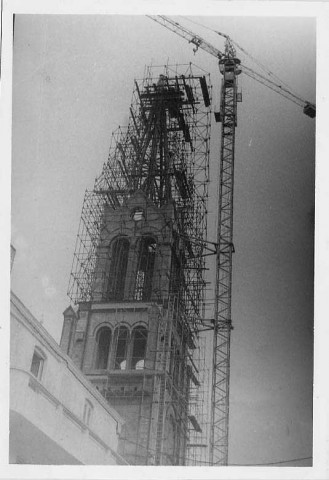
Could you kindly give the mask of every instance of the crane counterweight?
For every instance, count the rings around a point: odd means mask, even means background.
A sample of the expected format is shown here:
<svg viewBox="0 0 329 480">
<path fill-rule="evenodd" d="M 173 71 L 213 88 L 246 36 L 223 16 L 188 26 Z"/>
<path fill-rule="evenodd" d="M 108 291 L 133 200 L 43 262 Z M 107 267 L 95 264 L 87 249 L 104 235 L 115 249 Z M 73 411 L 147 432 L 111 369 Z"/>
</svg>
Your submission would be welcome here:
<svg viewBox="0 0 329 480">
<path fill-rule="evenodd" d="M 306 103 L 303 109 L 303 113 L 311 118 L 315 118 L 316 114 L 316 109 L 315 105 L 308 103 Z"/>
</svg>

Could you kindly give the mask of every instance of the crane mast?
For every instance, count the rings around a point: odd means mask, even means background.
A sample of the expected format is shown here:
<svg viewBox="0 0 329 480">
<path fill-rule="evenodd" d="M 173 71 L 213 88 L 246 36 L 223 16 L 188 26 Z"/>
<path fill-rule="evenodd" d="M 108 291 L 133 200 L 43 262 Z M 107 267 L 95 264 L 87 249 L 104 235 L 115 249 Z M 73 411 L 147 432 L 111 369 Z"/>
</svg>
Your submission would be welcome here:
<svg viewBox="0 0 329 480">
<path fill-rule="evenodd" d="M 216 273 L 214 317 L 213 327 L 214 331 L 213 339 L 211 393 L 210 432 L 210 438 L 209 461 L 211 465 L 227 465 L 228 461 L 229 394 L 230 358 L 230 338 L 232 326 L 231 311 L 232 276 L 233 232 L 233 207 L 234 173 L 235 139 L 235 130 L 237 123 L 237 77 L 241 73 L 240 62 L 236 57 L 236 52 L 228 37 L 226 37 L 224 54 L 200 37 L 167 17 L 161 16 L 149 16 L 154 20 L 193 44 L 196 49 L 201 48 L 219 59 L 219 69 L 223 77 L 221 88 L 220 112 L 216 114 L 216 120 L 221 122 L 221 134 L 219 180 L 219 196 L 217 234 Z"/>
<path fill-rule="evenodd" d="M 234 181 L 235 133 L 237 122 L 237 78 L 241 71 L 239 67 L 240 61 L 236 58 L 234 49 L 227 38 L 226 43 L 225 54 L 219 62 L 219 68 L 222 76 L 220 112 L 216 116 L 216 120 L 221 122 L 221 135 L 219 181 L 219 196 L 217 234 L 216 277 L 214 315 L 213 359 L 211 400 L 210 443 L 209 461 L 213 465 L 228 465 L 229 395 L 230 363 L 230 338 L 232 326 L 231 311 L 232 279 L 232 255 L 234 251 L 233 240 L 233 203 Z"/>
</svg>

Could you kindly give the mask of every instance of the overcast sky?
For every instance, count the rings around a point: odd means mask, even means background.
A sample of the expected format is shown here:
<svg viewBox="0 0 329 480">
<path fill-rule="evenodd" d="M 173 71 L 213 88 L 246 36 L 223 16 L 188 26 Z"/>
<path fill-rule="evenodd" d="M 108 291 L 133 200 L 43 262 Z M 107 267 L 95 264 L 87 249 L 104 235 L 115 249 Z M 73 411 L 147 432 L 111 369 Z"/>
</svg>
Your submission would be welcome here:
<svg viewBox="0 0 329 480">
<path fill-rule="evenodd" d="M 218 106 L 220 77 L 216 59 L 199 50 L 194 56 L 191 45 L 146 17 L 102 16 L 66 16 L 18 15 L 16 19 L 13 70 L 12 216 L 12 242 L 17 251 L 12 277 L 12 289 L 59 342 L 62 325 L 62 313 L 70 302 L 66 295 L 85 188 L 90 188 L 107 158 L 112 130 L 127 123 L 134 78 L 142 78 L 145 65 L 192 62 L 211 73 L 214 106 Z M 265 463 L 312 456 L 313 234 L 314 190 L 314 146 L 315 122 L 303 114 L 301 108 L 246 77 L 240 76 L 239 81 L 243 98 L 239 111 L 236 145 L 235 205 L 234 218 L 233 325 L 231 359 L 230 443 L 229 460 L 232 464 Z M 315 20 L 306 18 L 193 17 L 192 20 L 228 34 L 262 63 L 266 65 L 305 99 L 315 103 Z M 212 129 L 210 217 L 209 224 L 214 225 L 216 210 L 216 185 L 220 137 L 218 124 L 213 122 Z M 174 18 L 206 38 L 218 48 L 223 49 L 223 39 L 185 19 Z M 209 240 L 215 240 L 215 230 L 209 228 Z M 310 465 L 310 459 L 289 465 Z M 211 269 L 208 280 L 213 281 Z"/>
</svg>

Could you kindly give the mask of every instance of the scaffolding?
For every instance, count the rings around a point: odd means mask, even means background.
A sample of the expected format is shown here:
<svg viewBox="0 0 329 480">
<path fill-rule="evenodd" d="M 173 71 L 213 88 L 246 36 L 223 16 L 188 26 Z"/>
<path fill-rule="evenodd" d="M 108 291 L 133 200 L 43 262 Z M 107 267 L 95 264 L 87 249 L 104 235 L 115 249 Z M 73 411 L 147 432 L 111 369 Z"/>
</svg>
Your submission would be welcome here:
<svg viewBox="0 0 329 480">
<path fill-rule="evenodd" d="M 68 293 L 73 303 L 115 302 L 115 308 L 123 316 L 128 307 L 118 307 L 118 301 L 141 311 L 143 304 L 156 305 L 161 314 L 158 329 L 150 319 L 146 330 L 157 339 L 139 369 L 134 362 L 134 378 L 128 369 L 120 372 L 110 370 L 90 378 L 104 396 L 115 406 L 131 398 L 139 409 L 133 436 L 129 431 L 122 433 L 121 449 L 133 464 L 178 464 L 203 465 L 208 452 L 205 446 L 208 433 L 206 429 L 205 392 L 205 348 L 200 338 L 204 316 L 205 294 L 205 263 L 209 169 L 211 87 L 209 75 L 194 65 L 147 67 L 143 80 L 135 81 L 128 125 L 124 128 L 120 127 L 112 136 L 109 157 L 91 192 L 86 190 L 73 261 Z M 127 227 L 125 209 L 133 207 L 133 215 L 135 222 L 131 236 L 137 240 L 128 247 L 125 238 L 119 237 Z M 144 219 L 146 210 L 149 220 L 153 214 L 152 230 L 147 238 L 140 235 L 138 226 Z M 124 336 L 115 336 L 116 350 L 124 351 Z M 175 412 L 176 425 L 171 425 L 166 414 L 171 406 Z M 171 434 L 170 429 L 176 429 L 174 446 L 165 441 Z M 108 241 L 110 236 L 117 239 L 109 256 Z M 166 218 L 166 225 L 160 225 L 159 217 Z M 154 240 L 156 236 L 163 238 L 162 242 Z M 140 208 L 141 202 L 146 205 L 145 210 Z"/>
<path fill-rule="evenodd" d="M 197 377 L 190 383 L 189 404 L 189 410 L 188 417 L 190 421 L 188 435 L 186 463 L 191 466 L 209 465 L 209 423 L 208 414 L 209 416 L 210 389 L 209 368 L 206 361 L 207 338 L 204 336 L 199 336 L 196 349 L 191 363 L 193 362 L 193 370 L 191 364 L 191 373 L 197 371 Z"/>
</svg>

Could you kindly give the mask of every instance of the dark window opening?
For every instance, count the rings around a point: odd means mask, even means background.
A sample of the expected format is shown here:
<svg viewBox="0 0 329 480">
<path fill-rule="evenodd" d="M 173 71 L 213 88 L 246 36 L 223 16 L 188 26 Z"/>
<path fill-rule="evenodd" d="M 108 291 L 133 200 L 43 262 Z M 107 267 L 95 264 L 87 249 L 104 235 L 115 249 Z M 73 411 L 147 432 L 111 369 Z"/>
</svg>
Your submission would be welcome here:
<svg viewBox="0 0 329 480">
<path fill-rule="evenodd" d="M 97 351 L 96 364 L 96 369 L 107 369 L 111 339 L 111 330 L 107 327 L 102 327 L 98 333 Z"/>
<path fill-rule="evenodd" d="M 117 340 L 116 352 L 115 361 L 115 369 L 125 370 L 127 367 L 127 358 L 128 338 L 128 334 L 129 336 L 128 329 L 125 327 L 120 327 L 117 334 L 118 335 Z"/>
<path fill-rule="evenodd" d="M 143 369 L 145 365 L 145 357 L 147 341 L 147 329 L 144 327 L 136 327 L 133 332 L 133 347 L 131 367 L 133 369 Z"/>
<path fill-rule="evenodd" d="M 88 427 L 90 424 L 91 417 L 92 415 L 93 407 L 91 403 L 87 399 L 85 402 L 83 414 L 83 421 Z"/>
<path fill-rule="evenodd" d="M 39 352 L 35 350 L 32 359 L 30 371 L 36 378 L 40 380 L 42 375 L 43 368 L 44 362 L 44 358 Z"/>
<path fill-rule="evenodd" d="M 154 239 L 150 237 L 143 237 L 140 242 L 139 254 L 137 267 L 135 289 L 135 300 L 146 301 L 151 299 L 152 289 L 152 283 L 155 260 L 156 250 L 156 243 Z"/>
<path fill-rule="evenodd" d="M 129 243 L 128 239 L 124 238 L 118 238 L 113 244 L 111 254 L 111 261 L 109 277 L 108 288 L 108 300 L 123 300 L 124 296 L 125 282 L 127 270 L 129 249 Z"/>
</svg>

